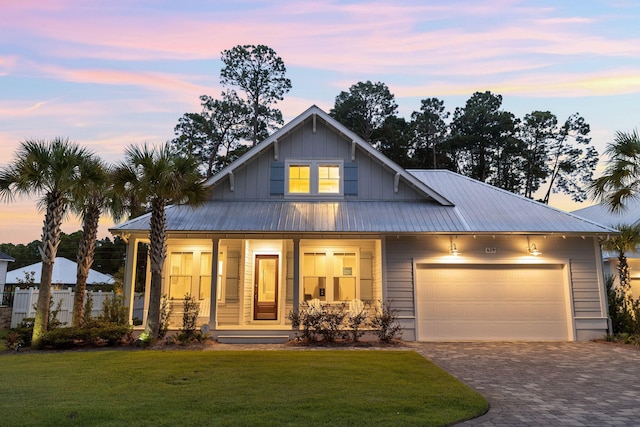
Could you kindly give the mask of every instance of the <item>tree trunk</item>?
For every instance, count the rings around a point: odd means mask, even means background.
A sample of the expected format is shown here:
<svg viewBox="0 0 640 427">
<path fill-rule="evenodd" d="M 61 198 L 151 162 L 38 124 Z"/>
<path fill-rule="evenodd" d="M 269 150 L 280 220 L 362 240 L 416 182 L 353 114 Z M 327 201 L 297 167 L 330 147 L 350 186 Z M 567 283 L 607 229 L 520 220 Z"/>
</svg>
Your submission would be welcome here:
<svg viewBox="0 0 640 427">
<path fill-rule="evenodd" d="M 83 326 L 86 289 L 88 275 L 94 260 L 95 247 L 100 214 L 100 210 L 96 204 L 90 204 L 84 214 L 82 240 L 78 249 L 77 258 L 77 279 L 74 298 L 72 326 L 76 327 Z"/>
<path fill-rule="evenodd" d="M 39 249 L 43 261 L 41 273 L 41 278 L 32 338 L 32 347 L 37 348 L 41 347 L 41 340 L 48 328 L 48 319 L 50 307 L 51 286 L 54 263 L 60 239 L 61 227 L 64 211 L 64 200 L 61 194 L 50 194 L 46 196 L 47 209 L 43 226 L 42 245 Z"/>
<path fill-rule="evenodd" d="M 152 205 L 150 239 L 150 260 L 151 278 L 149 300 L 149 308 L 145 330 L 150 336 L 155 339 L 159 337 L 160 323 L 160 308 L 162 288 L 162 271 L 166 254 L 166 244 L 165 240 L 166 228 L 165 200 L 153 200 Z"/>
</svg>

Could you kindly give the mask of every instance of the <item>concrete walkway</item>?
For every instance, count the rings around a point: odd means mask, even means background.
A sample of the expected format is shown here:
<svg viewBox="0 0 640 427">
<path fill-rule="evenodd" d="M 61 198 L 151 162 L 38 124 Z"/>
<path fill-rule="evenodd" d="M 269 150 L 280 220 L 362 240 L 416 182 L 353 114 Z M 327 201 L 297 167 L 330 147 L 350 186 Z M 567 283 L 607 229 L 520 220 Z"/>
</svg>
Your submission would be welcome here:
<svg viewBox="0 0 640 427">
<path fill-rule="evenodd" d="M 588 342 L 538 343 L 407 343 L 410 347 L 449 372 L 485 396 L 491 405 L 489 413 L 459 425 L 468 426 L 640 426 L 640 350 L 630 346 L 622 347 L 601 343 Z"/>
</svg>

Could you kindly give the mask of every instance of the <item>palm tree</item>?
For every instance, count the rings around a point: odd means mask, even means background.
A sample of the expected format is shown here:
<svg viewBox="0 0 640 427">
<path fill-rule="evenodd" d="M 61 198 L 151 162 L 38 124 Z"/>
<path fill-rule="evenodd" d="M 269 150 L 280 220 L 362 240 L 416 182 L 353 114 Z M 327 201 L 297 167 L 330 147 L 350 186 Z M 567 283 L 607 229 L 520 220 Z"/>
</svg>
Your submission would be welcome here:
<svg viewBox="0 0 640 427">
<path fill-rule="evenodd" d="M 84 317 L 84 303 L 86 292 L 86 286 L 88 275 L 93 263 L 100 215 L 110 207 L 109 201 L 113 198 L 113 194 L 110 190 L 111 186 L 111 178 L 109 168 L 98 158 L 94 156 L 89 158 L 81 165 L 80 170 L 82 185 L 74 189 L 72 202 L 70 206 L 73 212 L 79 215 L 82 219 L 82 236 L 77 253 L 77 278 L 74 299 L 72 325 L 77 327 L 82 325 Z M 115 219 L 119 219 L 119 215 L 110 210 Z"/>
<path fill-rule="evenodd" d="M 609 206 L 612 212 L 624 209 L 626 200 L 640 196 L 640 138 L 636 129 L 629 133 L 617 131 L 613 142 L 608 144 L 605 152 L 610 158 L 602 176 L 592 182 L 589 188 L 592 197 Z"/>
<path fill-rule="evenodd" d="M 160 310 L 162 279 L 162 271 L 166 254 L 166 208 L 168 204 L 183 203 L 194 205 L 200 204 L 206 199 L 207 193 L 202 177 L 198 171 L 198 162 L 192 156 L 183 156 L 173 153 L 169 144 L 165 144 L 157 149 L 145 145 L 141 147 L 131 146 L 125 151 L 125 160 L 116 166 L 114 172 L 114 191 L 124 196 L 128 200 L 141 201 L 151 211 L 150 228 L 150 261 L 151 277 L 149 301 L 149 309 L 145 331 L 151 338 L 157 338 L 160 325 Z M 130 209 L 137 207 L 132 205 Z"/>
<path fill-rule="evenodd" d="M 43 263 L 31 346 L 40 347 L 42 335 L 47 331 L 53 267 L 60 239 L 61 225 L 68 206 L 72 191 L 80 182 L 80 166 L 92 153 L 62 138 L 56 138 L 49 142 L 41 140 L 29 140 L 22 142 L 15 156 L 15 160 L 0 171 L 0 199 L 11 200 L 17 195 L 39 195 L 39 207 L 45 211 L 41 245 L 39 249 Z"/>
<path fill-rule="evenodd" d="M 640 225 L 631 225 L 621 224 L 614 227 L 619 230 L 620 234 L 613 237 L 602 243 L 602 248 L 606 250 L 616 252 L 618 259 L 618 271 L 621 291 L 628 297 L 630 297 L 631 281 L 630 273 L 626 255 L 627 252 L 636 252 L 640 243 Z"/>
</svg>

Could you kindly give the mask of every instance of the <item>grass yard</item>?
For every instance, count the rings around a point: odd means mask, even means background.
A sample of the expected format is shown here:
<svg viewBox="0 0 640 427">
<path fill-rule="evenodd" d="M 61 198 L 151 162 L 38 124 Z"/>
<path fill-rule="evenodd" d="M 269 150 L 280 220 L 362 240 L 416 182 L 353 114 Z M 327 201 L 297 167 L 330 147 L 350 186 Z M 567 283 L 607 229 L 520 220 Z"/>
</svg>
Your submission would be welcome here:
<svg viewBox="0 0 640 427">
<path fill-rule="evenodd" d="M 17 353 L 5 354 L 0 359 L 0 411 L 2 425 L 75 425 L 152 426 L 199 425 L 234 426 L 275 425 L 279 426 L 316 425 L 346 426 L 361 425 L 446 425 L 456 421 L 474 417 L 486 411 L 488 405 L 484 398 L 416 353 L 408 351 L 204 351 L 178 350 L 170 351 L 148 350 L 133 351 L 107 350 L 101 351 L 24 354 Z"/>
</svg>

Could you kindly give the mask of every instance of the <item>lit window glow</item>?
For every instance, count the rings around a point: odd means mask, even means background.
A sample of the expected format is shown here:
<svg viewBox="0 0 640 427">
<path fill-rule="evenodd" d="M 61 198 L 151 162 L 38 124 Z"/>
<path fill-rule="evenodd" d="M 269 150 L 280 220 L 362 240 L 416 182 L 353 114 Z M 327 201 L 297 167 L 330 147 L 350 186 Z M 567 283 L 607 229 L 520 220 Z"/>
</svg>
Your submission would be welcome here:
<svg viewBox="0 0 640 427">
<path fill-rule="evenodd" d="M 302 194 L 308 194 L 310 191 L 310 166 L 306 165 L 289 165 L 289 193 Z"/>
<path fill-rule="evenodd" d="M 318 192 L 323 193 L 340 194 L 340 167 L 337 165 L 320 165 L 318 170 L 319 178 L 319 185 Z"/>
</svg>

